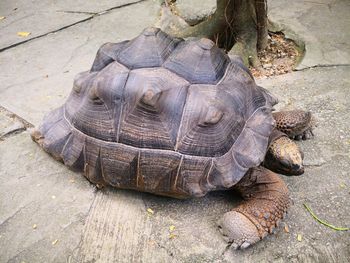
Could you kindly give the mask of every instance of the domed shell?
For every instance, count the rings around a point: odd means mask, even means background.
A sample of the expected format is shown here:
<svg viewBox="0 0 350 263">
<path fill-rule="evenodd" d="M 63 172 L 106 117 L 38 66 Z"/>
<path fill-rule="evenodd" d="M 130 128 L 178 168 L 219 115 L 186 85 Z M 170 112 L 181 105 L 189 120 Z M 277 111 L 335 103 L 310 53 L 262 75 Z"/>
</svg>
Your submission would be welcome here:
<svg viewBox="0 0 350 263">
<path fill-rule="evenodd" d="M 212 190 L 230 187 L 239 181 L 249 168 L 259 165 L 265 156 L 269 136 L 274 125 L 270 107 L 278 101 L 264 89 L 256 85 L 248 70 L 237 60 L 232 60 L 209 39 L 187 40 L 175 39 L 156 28 L 147 28 L 137 37 L 132 40 L 114 44 L 109 42 L 100 48 L 90 71 L 78 74 L 74 81 L 73 89 L 65 104 L 48 115 L 39 130 L 43 137 L 41 144 L 45 150 L 72 168 L 83 170 L 86 177 L 94 183 L 102 185 L 109 184 L 116 187 L 134 189 L 178 197 L 201 196 Z"/>
</svg>

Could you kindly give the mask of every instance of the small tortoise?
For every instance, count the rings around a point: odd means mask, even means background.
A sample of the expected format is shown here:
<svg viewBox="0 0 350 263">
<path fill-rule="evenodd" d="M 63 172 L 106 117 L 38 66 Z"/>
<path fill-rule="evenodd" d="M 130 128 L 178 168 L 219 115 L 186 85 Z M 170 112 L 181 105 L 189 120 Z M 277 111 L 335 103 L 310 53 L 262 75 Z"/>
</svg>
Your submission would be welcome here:
<svg viewBox="0 0 350 263">
<path fill-rule="evenodd" d="M 196 39 L 186 40 L 174 38 L 156 28 L 147 28 L 136 38 L 118 43 L 107 43 L 100 48 L 90 71 L 77 74 L 72 92 L 64 105 L 48 114 L 39 128 L 32 133 L 32 138 L 51 155 L 73 169 L 84 172 L 85 177 L 99 187 L 110 185 L 114 187 L 141 191 L 178 198 L 199 197 L 216 190 L 238 190 L 245 201 L 231 211 L 226 213 L 219 222 L 219 228 L 233 248 L 245 248 L 270 234 L 289 207 L 288 188 L 275 172 L 290 175 L 298 175 L 304 172 L 302 164 L 303 155 L 298 147 L 290 138 L 308 138 L 312 136 L 312 118 L 310 113 L 298 110 L 286 112 L 272 113 L 272 106 L 278 102 L 269 92 L 257 85 L 249 71 L 238 58 L 230 58 L 209 39 Z"/>
</svg>

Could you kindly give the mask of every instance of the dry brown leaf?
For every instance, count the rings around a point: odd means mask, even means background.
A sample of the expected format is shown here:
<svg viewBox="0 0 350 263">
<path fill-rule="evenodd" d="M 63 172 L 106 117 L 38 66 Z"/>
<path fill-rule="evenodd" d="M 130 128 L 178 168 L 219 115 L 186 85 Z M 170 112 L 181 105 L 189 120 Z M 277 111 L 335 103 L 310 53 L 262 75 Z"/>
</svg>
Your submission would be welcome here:
<svg viewBox="0 0 350 263">
<path fill-rule="evenodd" d="M 21 32 L 17 32 L 17 35 L 21 37 L 28 37 L 31 33 L 30 32 L 20 31 Z"/>
<path fill-rule="evenodd" d="M 289 228 L 287 224 L 285 223 L 284 227 L 284 231 L 287 233 L 289 233 Z"/>
</svg>

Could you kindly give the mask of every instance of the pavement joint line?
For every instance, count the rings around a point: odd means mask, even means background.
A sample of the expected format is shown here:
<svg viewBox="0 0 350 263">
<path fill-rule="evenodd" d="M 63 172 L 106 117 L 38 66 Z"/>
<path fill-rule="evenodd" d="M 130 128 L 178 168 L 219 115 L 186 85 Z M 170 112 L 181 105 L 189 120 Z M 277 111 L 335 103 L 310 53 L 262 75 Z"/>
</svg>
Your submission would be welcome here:
<svg viewBox="0 0 350 263">
<path fill-rule="evenodd" d="M 139 0 L 139 1 L 128 3 L 114 7 L 101 11 L 97 13 L 92 13 L 92 15 L 86 18 L 73 23 L 62 27 L 37 36 L 20 42 L 16 43 L 0 49 L 0 53 L 1 52 L 11 49 L 15 47 L 32 41 L 46 36 L 50 34 L 56 33 L 81 23 L 91 20 L 96 17 L 99 16 L 106 14 L 113 10 L 122 8 L 128 6 L 140 3 L 141 2 L 148 1 L 146 0 Z M 68 11 L 63 11 L 66 12 L 70 12 Z"/>
</svg>

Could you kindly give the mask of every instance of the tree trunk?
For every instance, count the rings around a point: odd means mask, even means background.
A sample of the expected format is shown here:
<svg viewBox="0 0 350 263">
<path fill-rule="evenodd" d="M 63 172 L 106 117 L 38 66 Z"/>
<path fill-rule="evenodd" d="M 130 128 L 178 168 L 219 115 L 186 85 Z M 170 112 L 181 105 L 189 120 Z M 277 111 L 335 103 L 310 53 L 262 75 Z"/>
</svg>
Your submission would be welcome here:
<svg viewBox="0 0 350 263">
<path fill-rule="evenodd" d="M 174 13 L 170 24 L 169 13 L 163 8 L 162 16 L 160 20 L 160 27 L 164 30 L 173 35 L 179 37 L 206 37 L 212 39 L 219 47 L 223 48 L 229 53 L 241 56 L 246 65 L 250 64 L 254 66 L 260 65 L 257 55 L 257 51 L 265 49 L 267 45 L 267 7 L 266 0 L 217 0 L 217 8 L 214 14 L 210 16 L 205 20 L 194 26 L 184 26 L 185 21 L 178 17 L 174 18 Z"/>
</svg>

